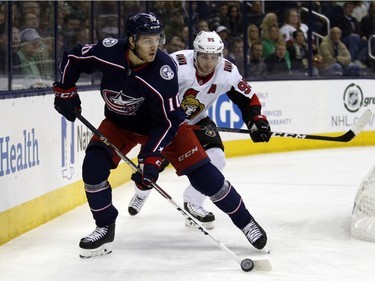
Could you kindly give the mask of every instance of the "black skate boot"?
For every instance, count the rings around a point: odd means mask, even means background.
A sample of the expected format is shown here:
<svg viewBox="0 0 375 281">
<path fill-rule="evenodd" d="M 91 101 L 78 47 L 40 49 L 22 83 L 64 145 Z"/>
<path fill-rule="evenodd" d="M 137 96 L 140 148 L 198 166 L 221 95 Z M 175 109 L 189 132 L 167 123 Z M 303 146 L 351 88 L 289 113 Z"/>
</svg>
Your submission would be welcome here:
<svg viewBox="0 0 375 281">
<path fill-rule="evenodd" d="M 248 240 L 255 248 L 259 249 L 259 250 L 264 248 L 267 242 L 267 237 L 266 233 L 261 226 L 257 223 L 253 217 L 252 217 L 250 221 L 242 230 Z"/>
<path fill-rule="evenodd" d="M 114 239 L 115 233 L 115 223 L 107 226 L 101 227 L 97 227 L 92 233 L 85 237 L 81 239 L 79 245 L 81 252 L 79 256 L 82 258 L 90 258 L 95 256 L 104 255 L 108 254 L 112 252 L 112 243 Z"/>
</svg>

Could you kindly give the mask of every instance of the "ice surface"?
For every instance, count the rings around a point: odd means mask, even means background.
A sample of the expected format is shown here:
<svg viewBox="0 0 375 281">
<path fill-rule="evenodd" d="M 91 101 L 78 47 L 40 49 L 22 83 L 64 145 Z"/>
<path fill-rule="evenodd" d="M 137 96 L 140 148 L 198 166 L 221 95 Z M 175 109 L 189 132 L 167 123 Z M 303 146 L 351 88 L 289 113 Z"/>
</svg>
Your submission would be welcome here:
<svg viewBox="0 0 375 281">
<path fill-rule="evenodd" d="M 248 243 L 242 232 L 235 228 L 228 217 L 220 212 L 211 202 L 207 201 L 205 207 L 216 214 L 216 228 L 210 232 L 241 258 L 249 257 L 261 259 L 268 258 L 274 267 L 271 273 L 243 272 L 227 253 L 218 248 L 211 238 L 196 229 L 184 227 L 184 217 L 165 199 L 153 190 L 141 213 L 133 218 L 127 212 L 127 205 L 133 193 L 132 183 L 127 183 L 113 191 L 113 202 L 120 212 L 117 222 L 116 237 L 113 251 L 110 255 L 83 260 L 78 257 L 78 245 L 80 238 L 94 230 L 92 217 L 86 204 L 7 243 L 0 247 L 0 281 L 78 281 L 82 280 L 165 281 L 220 280 L 295 281 L 332 281 L 375 280 L 375 243 L 358 240 L 350 236 L 351 213 L 355 194 L 362 179 L 375 163 L 375 147 L 359 147 L 269 154 L 229 159 L 224 173 L 242 196 L 249 210 L 268 233 L 270 254 L 259 252 Z M 158 183 L 166 191 L 182 206 L 182 194 L 188 180 L 183 177 L 177 177 L 171 168 L 162 174 Z"/>
</svg>

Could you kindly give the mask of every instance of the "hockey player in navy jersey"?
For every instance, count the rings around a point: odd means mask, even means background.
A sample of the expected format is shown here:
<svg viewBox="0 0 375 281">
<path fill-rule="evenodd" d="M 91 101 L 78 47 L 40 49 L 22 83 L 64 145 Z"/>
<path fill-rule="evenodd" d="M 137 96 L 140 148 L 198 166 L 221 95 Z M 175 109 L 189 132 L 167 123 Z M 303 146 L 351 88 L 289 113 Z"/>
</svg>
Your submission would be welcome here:
<svg viewBox="0 0 375 281">
<path fill-rule="evenodd" d="M 171 57 L 157 48 L 164 42 L 164 33 L 162 25 L 153 13 L 136 13 L 129 17 L 126 24 L 127 39 L 106 38 L 95 43 L 76 47 L 66 54 L 61 65 L 62 77 L 60 81 L 54 83 L 53 90 L 55 94 L 54 105 L 57 111 L 71 121 L 75 120 L 75 111 L 81 111 L 79 96 L 75 85 L 81 73 L 93 73 L 97 71 L 102 73 L 100 91 L 105 103 L 105 118 L 99 126 L 98 130 L 125 155 L 139 143 L 143 146 L 137 158 L 143 173 L 136 180 L 137 184 L 149 188 L 157 181 L 162 161 L 164 157 L 170 161 L 179 175 L 186 175 L 193 186 L 202 193 L 208 196 L 223 212 L 227 213 L 237 227 L 242 230 L 251 244 L 260 250 L 266 245 L 267 237 L 265 232 L 250 214 L 240 196 L 235 189 L 212 163 L 196 137 L 191 127 L 185 121 L 185 115 L 179 103 L 176 66 Z M 93 136 L 87 148 L 82 168 L 82 177 L 89 206 L 96 224 L 95 231 L 80 240 L 80 257 L 85 258 L 110 253 L 115 234 L 115 224 L 118 212 L 112 203 L 112 190 L 108 180 L 110 170 L 116 168 L 120 159 L 113 150 L 100 141 L 97 136 Z M 190 157 L 180 157 L 187 154 Z"/>
<path fill-rule="evenodd" d="M 215 123 L 208 117 L 208 111 L 214 102 L 222 95 L 226 94 L 240 108 L 243 121 L 251 130 L 250 136 L 254 142 L 268 142 L 270 137 L 270 127 L 266 117 L 261 114 L 261 105 L 257 96 L 251 87 L 243 78 L 234 64 L 223 58 L 224 45 L 219 35 L 215 32 L 201 31 L 196 37 L 193 43 L 195 50 L 183 50 L 170 54 L 178 66 L 179 98 L 181 105 L 185 112 L 186 122 L 191 125 L 216 127 Z M 215 217 L 213 213 L 206 210 L 203 206 L 206 196 L 190 185 L 185 190 L 183 195 L 184 209 L 208 229 L 213 229 Z M 196 129 L 195 134 L 213 163 L 221 172 L 226 165 L 223 143 L 218 132 L 211 130 L 207 132 Z M 134 195 L 129 204 L 129 213 L 134 216 L 140 212 L 150 193 L 150 189 L 136 187 Z M 186 219 L 185 224 L 190 227 L 190 220 Z"/>
</svg>

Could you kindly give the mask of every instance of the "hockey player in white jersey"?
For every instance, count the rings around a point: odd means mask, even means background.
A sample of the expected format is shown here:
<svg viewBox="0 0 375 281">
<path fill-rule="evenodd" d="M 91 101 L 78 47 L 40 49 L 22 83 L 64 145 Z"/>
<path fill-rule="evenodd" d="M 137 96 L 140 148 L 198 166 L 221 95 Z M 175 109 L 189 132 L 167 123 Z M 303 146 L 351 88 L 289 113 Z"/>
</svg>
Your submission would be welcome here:
<svg viewBox="0 0 375 281">
<path fill-rule="evenodd" d="M 261 114 L 261 105 L 258 98 L 251 87 L 243 78 L 234 64 L 223 58 L 224 44 L 216 32 L 201 31 L 193 42 L 194 50 L 183 50 L 170 54 L 178 66 L 179 99 L 186 115 L 186 122 L 191 125 L 208 126 L 217 126 L 208 116 L 208 110 L 221 95 L 226 94 L 240 108 L 243 120 L 251 131 L 250 136 L 254 142 L 268 142 L 270 138 L 270 127 L 266 117 Z M 190 184 L 185 190 L 183 195 L 184 209 L 188 212 L 208 229 L 214 228 L 214 214 L 205 210 L 203 206 L 206 197 Z M 218 132 L 211 130 L 209 132 L 196 130 L 195 133 L 214 165 L 221 171 L 225 166 L 224 146 Z M 134 215 L 140 212 L 151 190 L 140 187 L 135 187 L 136 192 L 129 204 L 129 214 Z M 184 223 L 189 227 L 189 219 Z"/>
</svg>

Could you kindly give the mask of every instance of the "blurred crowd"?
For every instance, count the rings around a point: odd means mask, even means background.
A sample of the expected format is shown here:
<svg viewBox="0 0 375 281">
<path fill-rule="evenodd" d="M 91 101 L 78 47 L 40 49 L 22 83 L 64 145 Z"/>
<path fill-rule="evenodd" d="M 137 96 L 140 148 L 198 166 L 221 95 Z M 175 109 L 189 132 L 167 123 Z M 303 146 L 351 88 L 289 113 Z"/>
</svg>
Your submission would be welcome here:
<svg viewBox="0 0 375 281">
<path fill-rule="evenodd" d="M 349 76 L 368 75 L 374 72 L 374 61 L 370 55 L 375 53 L 375 41 L 368 44 L 375 32 L 375 2 L 371 1 L 57 1 L 16 1 L 10 2 L 0 1 L 0 77 L 7 78 L 10 72 L 14 78 L 22 77 L 22 88 L 49 86 L 58 74 L 57 69 L 64 51 L 78 44 L 93 43 L 100 39 L 108 37 L 123 37 L 124 23 L 127 16 L 135 12 L 148 10 L 153 12 L 164 22 L 167 41 L 161 48 L 168 53 L 192 47 L 192 39 L 201 30 L 216 31 L 223 40 L 225 46 L 224 57 L 236 64 L 242 75 L 248 79 L 262 79 L 278 77 L 287 79 L 292 76 Z M 311 19 L 306 8 L 312 8 L 314 13 Z M 11 32 L 8 27 L 8 15 L 11 16 Z M 6 89 L 6 85 L 0 85 L 0 91 Z M 93 80 L 88 76 L 87 81 Z"/>
</svg>

